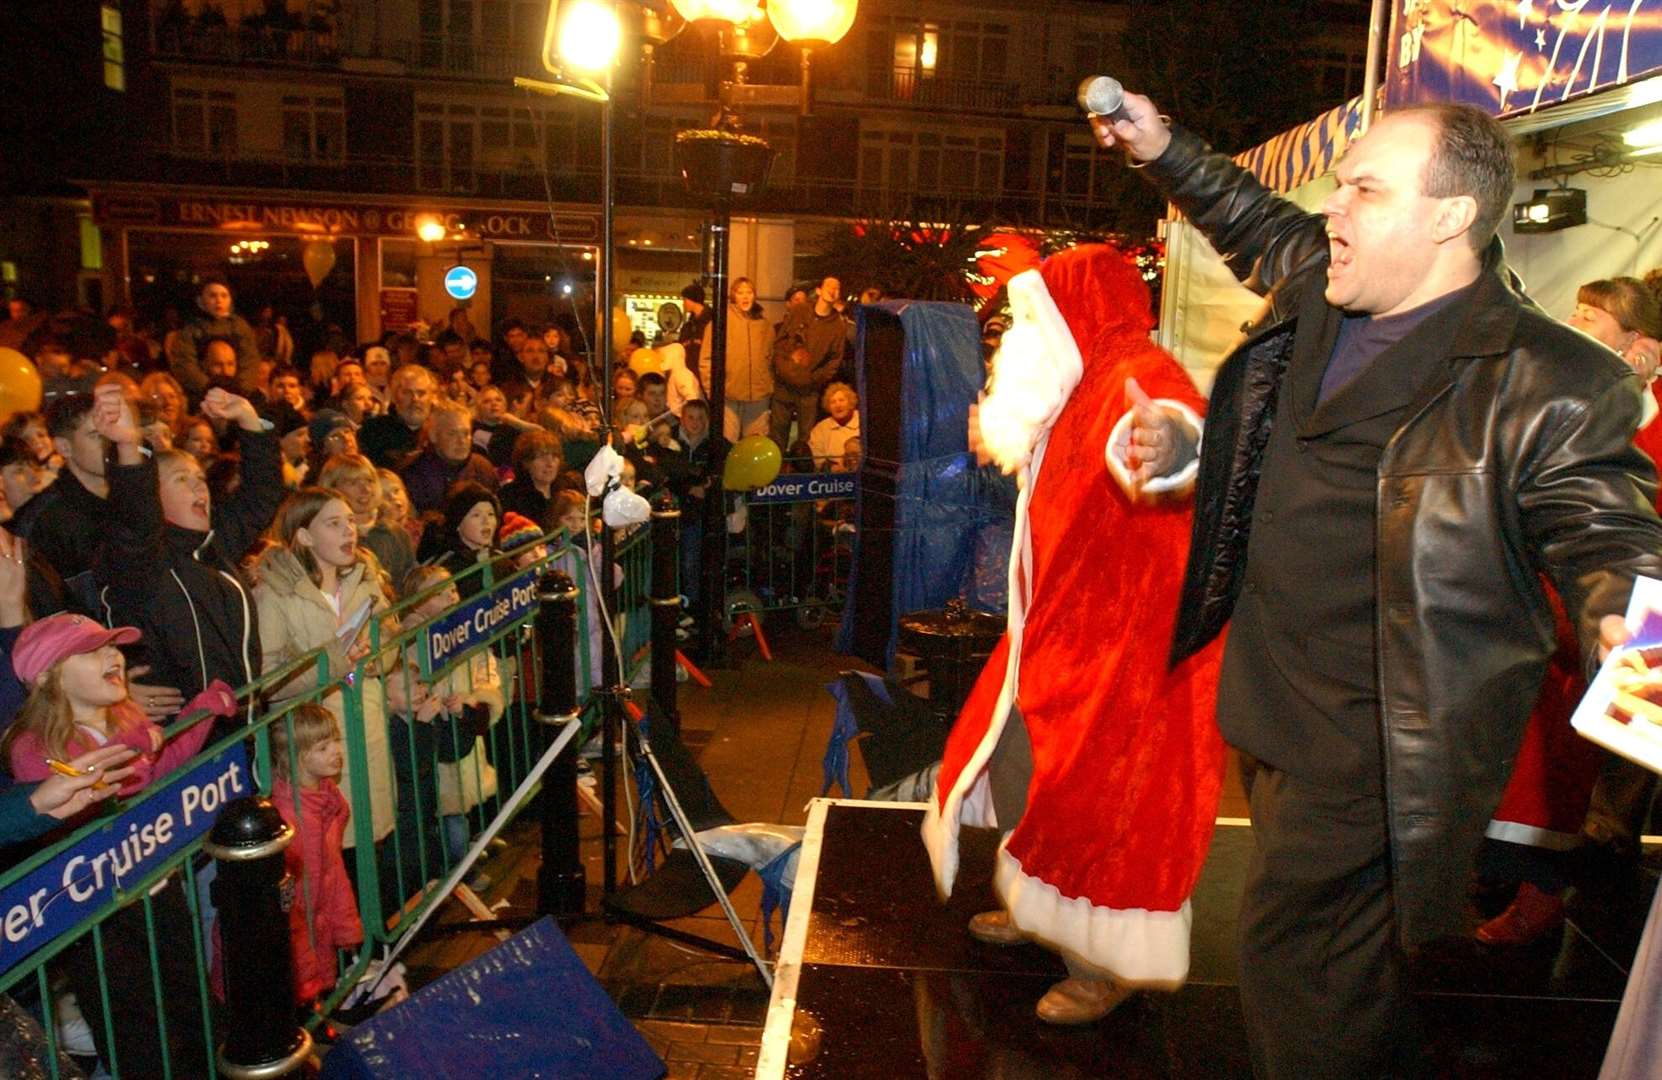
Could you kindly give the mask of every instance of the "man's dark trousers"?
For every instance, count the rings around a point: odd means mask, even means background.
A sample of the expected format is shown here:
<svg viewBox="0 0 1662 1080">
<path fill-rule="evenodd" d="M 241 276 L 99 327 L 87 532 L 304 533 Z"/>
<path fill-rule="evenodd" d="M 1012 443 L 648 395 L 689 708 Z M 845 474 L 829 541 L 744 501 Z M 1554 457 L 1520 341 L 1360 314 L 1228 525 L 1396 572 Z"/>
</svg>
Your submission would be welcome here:
<svg viewBox="0 0 1662 1080">
<path fill-rule="evenodd" d="M 1265 1080 L 1365 1080 L 1424 1075 L 1417 1064 L 1420 1042 L 1414 1003 L 1406 989 L 1394 933 L 1383 800 L 1378 795 L 1328 790 L 1243 757 L 1242 770 L 1250 800 L 1255 848 L 1246 879 L 1238 926 L 1241 995 L 1255 1077 Z"/>
</svg>

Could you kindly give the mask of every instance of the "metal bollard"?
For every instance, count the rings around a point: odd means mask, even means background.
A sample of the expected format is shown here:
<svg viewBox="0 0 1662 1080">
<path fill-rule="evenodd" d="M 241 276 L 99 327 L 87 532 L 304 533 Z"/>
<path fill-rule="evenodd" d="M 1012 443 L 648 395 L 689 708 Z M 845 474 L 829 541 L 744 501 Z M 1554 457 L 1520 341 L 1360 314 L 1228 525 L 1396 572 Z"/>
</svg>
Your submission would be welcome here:
<svg viewBox="0 0 1662 1080">
<path fill-rule="evenodd" d="M 220 1072 L 234 1080 L 261 1080 L 288 1075 L 298 1069 L 311 1052 L 311 1035 L 297 1024 L 288 903 L 292 903 L 293 888 L 285 888 L 284 852 L 295 835 L 268 797 L 250 796 L 233 801 L 222 811 L 202 848 L 219 863 L 211 888 L 220 926 L 224 959 L 227 1023 L 217 1059 Z"/>
<path fill-rule="evenodd" d="M 558 756 L 545 773 L 538 798 L 541 822 L 541 865 L 538 876 L 539 912 L 557 917 L 580 916 L 585 912 L 586 878 L 580 851 L 578 812 L 576 792 L 578 748 L 574 745 Z M 543 574 L 538 583 L 539 608 L 534 624 L 540 654 L 538 718 L 548 729 L 551 742 L 559 733 L 562 725 L 580 723 L 576 687 L 576 602 L 579 592 L 569 575 L 554 569 Z"/>
<path fill-rule="evenodd" d="M 652 555 L 650 593 L 652 609 L 651 632 L 651 695 L 671 733 L 679 734 L 680 722 L 676 701 L 677 689 L 676 668 L 677 630 L 681 609 L 678 585 L 678 574 L 680 555 L 680 510 L 672 494 L 663 490 L 653 501 L 651 515 L 651 533 Z"/>
</svg>

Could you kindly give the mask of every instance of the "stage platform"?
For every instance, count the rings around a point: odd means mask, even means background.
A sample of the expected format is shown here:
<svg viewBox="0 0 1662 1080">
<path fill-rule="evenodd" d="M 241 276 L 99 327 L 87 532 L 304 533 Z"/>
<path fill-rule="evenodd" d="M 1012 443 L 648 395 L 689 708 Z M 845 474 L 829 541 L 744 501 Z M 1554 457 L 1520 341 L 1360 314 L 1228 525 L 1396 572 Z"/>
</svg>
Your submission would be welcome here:
<svg viewBox="0 0 1662 1080">
<path fill-rule="evenodd" d="M 979 1078 L 1062 1080 L 1103 1077 L 1250 1078 L 1235 972 L 1234 916 L 1252 841 L 1248 822 L 1222 818 L 1195 896 L 1191 978 L 1177 994 L 1142 994 L 1098 1024 L 1073 1029 L 1044 1025 L 1032 1014 L 1035 1001 L 1065 972 L 1059 960 L 1036 946 L 998 948 L 974 942 L 964 928 L 971 915 L 995 905 L 990 884 L 997 834 L 965 829 L 960 877 L 951 902 L 938 903 L 919 834 L 922 805 L 816 799 L 811 808 L 790 915 L 782 944 L 756 1077 L 766 1080 L 927 1080 Z M 1557 1080 L 1596 1077 L 1621 996 L 1638 926 L 1606 925 L 1591 937 L 1572 920 L 1558 941 L 1518 953 L 1494 954 L 1471 942 L 1454 942 L 1421 959 L 1416 968 L 1440 1078 L 1553 1077 Z"/>
</svg>

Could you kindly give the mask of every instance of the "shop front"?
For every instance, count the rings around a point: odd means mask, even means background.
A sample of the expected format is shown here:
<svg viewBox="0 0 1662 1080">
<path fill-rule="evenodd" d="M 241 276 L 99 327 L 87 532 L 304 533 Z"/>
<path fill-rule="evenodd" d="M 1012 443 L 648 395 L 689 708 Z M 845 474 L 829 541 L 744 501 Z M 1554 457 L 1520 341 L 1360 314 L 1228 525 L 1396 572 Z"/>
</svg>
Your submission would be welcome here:
<svg viewBox="0 0 1662 1080">
<path fill-rule="evenodd" d="M 489 205 L 471 202 L 381 202 L 275 198 L 262 193 L 216 190 L 181 191 L 150 186 L 121 186 L 92 191 L 93 218 L 104 240 L 105 295 L 160 323 L 187 315 L 202 281 L 215 276 L 229 282 L 240 313 L 257 322 L 263 312 L 286 321 L 301 355 L 327 344 L 354 344 L 420 325 L 441 326 L 453 307 L 466 307 L 481 332 L 512 314 L 528 321 L 593 322 L 599 221 L 593 209 Z M 477 285 L 471 297 L 458 299 L 445 289 L 448 272 L 466 265 Z"/>
</svg>

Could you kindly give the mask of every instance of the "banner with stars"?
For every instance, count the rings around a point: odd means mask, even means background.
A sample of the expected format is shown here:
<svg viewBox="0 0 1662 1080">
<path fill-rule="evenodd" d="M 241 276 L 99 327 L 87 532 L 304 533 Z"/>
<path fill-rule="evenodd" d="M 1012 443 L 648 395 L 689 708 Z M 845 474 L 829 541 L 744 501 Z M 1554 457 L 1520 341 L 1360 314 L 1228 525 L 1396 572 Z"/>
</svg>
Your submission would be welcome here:
<svg viewBox="0 0 1662 1080">
<path fill-rule="evenodd" d="M 1662 73 L 1662 0 L 1395 0 L 1388 46 L 1386 109 L 1433 101 L 1471 103 L 1503 118 L 1525 114 Z"/>
</svg>

